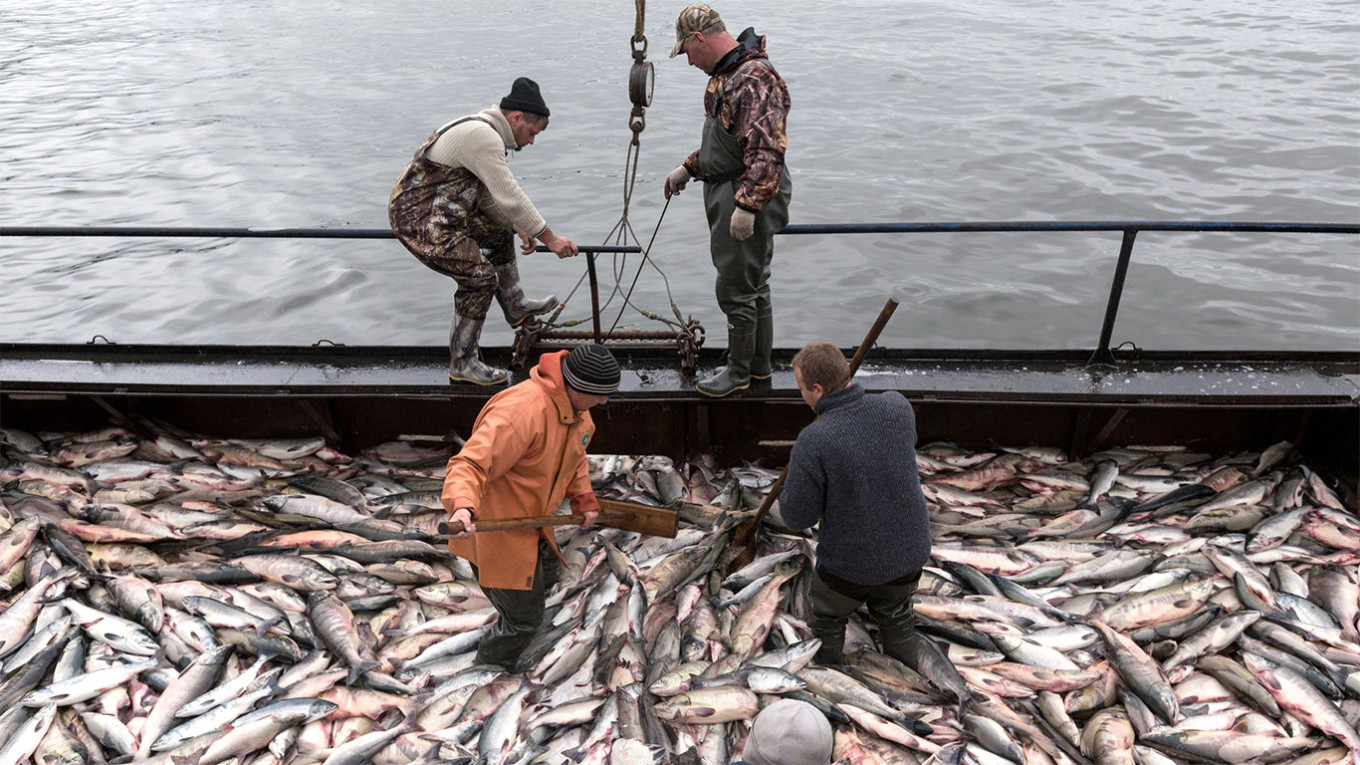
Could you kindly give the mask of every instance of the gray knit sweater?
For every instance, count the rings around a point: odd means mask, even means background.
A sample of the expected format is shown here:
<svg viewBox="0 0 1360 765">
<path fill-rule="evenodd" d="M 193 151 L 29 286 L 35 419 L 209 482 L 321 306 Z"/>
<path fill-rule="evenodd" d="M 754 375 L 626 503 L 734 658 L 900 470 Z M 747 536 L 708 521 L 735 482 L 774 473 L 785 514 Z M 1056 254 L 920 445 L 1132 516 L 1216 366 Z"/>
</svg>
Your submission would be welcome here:
<svg viewBox="0 0 1360 765">
<path fill-rule="evenodd" d="M 821 522 L 817 555 L 822 566 L 840 578 L 861 585 L 879 585 L 920 571 L 929 559 L 931 541 L 926 503 L 920 487 L 915 451 L 917 435 L 914 412 L 909 402 L 896 391 L 867 396 L 860 384 L 855 383 L 822 397 L 814 408 L 820 418 L 802 430 L 792 450 L 786 481 L 779 499 L 780 513 L 787 524 L 798 530 Z"/>
</svg>

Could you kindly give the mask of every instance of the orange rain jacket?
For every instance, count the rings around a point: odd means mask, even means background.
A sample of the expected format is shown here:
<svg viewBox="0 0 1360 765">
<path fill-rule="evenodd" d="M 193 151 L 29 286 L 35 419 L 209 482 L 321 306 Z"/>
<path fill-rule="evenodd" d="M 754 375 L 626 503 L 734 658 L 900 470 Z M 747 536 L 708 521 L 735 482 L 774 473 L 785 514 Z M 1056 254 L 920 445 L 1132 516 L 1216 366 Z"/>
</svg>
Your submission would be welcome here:
<svg viewBox="0 0 1360 765">
<path fill-rule="evenodd" d="M 560 372 L 568 351 L 544 354 L 528 379 L 493 396 L 481 410 L 471 435 L 457 455 L 449 460 L 440 501 L 450 514 L 460 507 L 471 507 L 475 521 L 554 514 L 564 498 L 570 498 L 573 512 L 598 511 L 598 504 L 589 479 L 586 448 L 595 430 L 590 412 L 574 413 Z M 449 551 L 478 565 L 479 585 L 497 589 L 532 590 L 540 535 L 559 553 L 551 529 L 521 529 L 478 533 L 468 540 L 449 540 Z"/>
</svg>

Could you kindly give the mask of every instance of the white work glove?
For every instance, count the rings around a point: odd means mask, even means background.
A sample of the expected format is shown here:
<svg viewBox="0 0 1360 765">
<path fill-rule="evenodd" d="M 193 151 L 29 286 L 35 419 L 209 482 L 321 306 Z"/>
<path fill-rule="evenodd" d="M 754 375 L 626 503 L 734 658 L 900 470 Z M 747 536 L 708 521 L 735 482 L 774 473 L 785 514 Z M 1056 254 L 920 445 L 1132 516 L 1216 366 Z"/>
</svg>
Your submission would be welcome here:
<svg viewBox="0 0 1360 765">
<path fill-rule="evenodd" d="M 682 165 L 671 172 L 666 176 L 664 184 L 664 197 L 668 199 L 677 194 L 686 186 L 691 177 L 689 171 Z"/>
<path fill-rule="evenodd" d="M 731 217 L 730 226 L 730 233 L 733 238 L 739 241 L 747 239 L 753 234 L 755 219 L 755 214 L 740 207 L 736 207 Z"/>
</svg>

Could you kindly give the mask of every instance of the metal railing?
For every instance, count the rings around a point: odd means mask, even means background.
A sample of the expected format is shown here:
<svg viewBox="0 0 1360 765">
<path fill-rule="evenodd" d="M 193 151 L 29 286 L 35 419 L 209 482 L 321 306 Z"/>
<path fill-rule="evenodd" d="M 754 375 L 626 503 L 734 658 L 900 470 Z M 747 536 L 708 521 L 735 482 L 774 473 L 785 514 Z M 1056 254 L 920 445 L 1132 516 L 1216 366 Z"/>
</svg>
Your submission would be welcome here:
<svg viewBox="0 0 1360 765">
<path fill-rule="evenodd" d="M 74 227 L 70 226 L 0 226 L 0 237 L 104 237 L 127 238 L 259 238 L 282 239 L 396 239 L 395 235 L 388 229 L 277 228 L 171 227 L 107 226 Z M 632 245 L 581 245 L 577 248 L 584 253 L 623 254 L 640 253 L 642 248 Z M 535 251 L 548 252 L 548 247 L 540 246 Z"/>
<path fill-rule="evenodd" d="M 1122 243 L 1099 340 L 1088 366 L 1099 364 L 1114 365 L 1116 361 L 1109 347 L 1136 236 L 1140 231 L 1360 234 L 1360 224 L 1283 223 L 1265 222 L 1187 221 L 1108 221 L 1046 222 L 1027 222 L 886 223 L 789 225 L 779 233 L 787 235 L 820 234 L 893 234 L 916 233 L 1011 232 L 1122 232 Z"/>
<path fill-rule="evenodd" d="M 806 235 L 1019 232 L 1122 232 L 1122 240 L 1098 345 L 1088 363 L 1114 365 L 1116 361 L 1109 347 L 1136 236 L 1141 231 L 1301 234 L 1360 234 L 1360 224 L 1209 221 L 1001 221 L 996 222 L 862 223 L 822 224 L 797 224 L 785 226 L 780 235 Z M 395 239 L 389 229 L 165 227 L 115 226 L 0 226 L 0 237 L 228 238 Z M 641 247 L 624 245 L 585 245 L 578 248 L 589 255 L 588 262 L 593 272 L 593 254 L 629 254 L 642 252 Z M 537 251 L 546 252 L 548 248 L 540 246 Z"/>
</svg>

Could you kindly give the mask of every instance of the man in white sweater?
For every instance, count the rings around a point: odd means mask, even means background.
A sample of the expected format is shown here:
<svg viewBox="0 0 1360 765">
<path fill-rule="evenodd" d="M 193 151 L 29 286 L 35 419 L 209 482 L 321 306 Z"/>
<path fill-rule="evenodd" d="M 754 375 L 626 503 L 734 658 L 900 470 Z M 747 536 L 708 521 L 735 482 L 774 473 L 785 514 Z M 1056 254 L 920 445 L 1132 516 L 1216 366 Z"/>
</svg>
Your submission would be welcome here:
<svg viewBox="0 0 1360 765">
<path fill-rule="evenodd" d="M 389 220 L 396 237 L 426 266 L 456 280 L 455 310 L 450 335 L 449 381 L 489 385 L 505 384 L 509 371 L 490 366 L 481 361 L 477 345 L 492 298 L 498 301 L 511 327 L 556 308 L 559 302 L 552 295 L 540 300 L 527 299 L 520 286 L 513 237 L 519 233 L 522 253 L 532 253 L 538 240 L 560 258 L 575 256 L 579 249 L 569 238 L 555 234 L 519 186 L 508 166 L 508 152 L 533 144 L 536 136 L 548 126 L 549 111 L 534 80 L 520 77 L 499 105 L 443 125 L 421 146 L 398 179 L 389 202 Z"/>
</svg>

